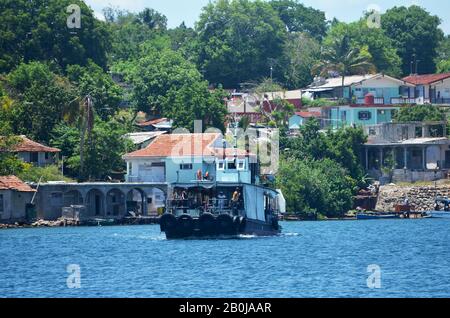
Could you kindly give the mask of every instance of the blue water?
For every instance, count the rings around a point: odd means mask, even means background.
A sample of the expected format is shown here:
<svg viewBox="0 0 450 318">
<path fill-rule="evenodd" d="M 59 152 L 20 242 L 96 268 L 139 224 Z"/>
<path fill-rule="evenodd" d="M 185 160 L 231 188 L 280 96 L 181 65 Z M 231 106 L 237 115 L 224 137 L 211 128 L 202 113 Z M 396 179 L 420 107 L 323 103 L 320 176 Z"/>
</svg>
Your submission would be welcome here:
<svg viewBox="0 0 450 318">
<path fill-rule="evenodd" d="M 450 220 L 428 219 L 424 220 L 410 220 L 283 223 L 284 233 L 280 237 L 270 238 L 245 237 L 229 240 L 167 241 L 156 226 L 83 228 L 56 228 L 5 230 L 0 231 L 0 297 L 450 297 Z M 67 288 L 68 264 L 78 264 L 80 269 L 80 289 Z M 367 281 L 369 274 L 366 267 L 373 264 L 380 267 L 381 289 L 368 288 Z"/>
</svg>

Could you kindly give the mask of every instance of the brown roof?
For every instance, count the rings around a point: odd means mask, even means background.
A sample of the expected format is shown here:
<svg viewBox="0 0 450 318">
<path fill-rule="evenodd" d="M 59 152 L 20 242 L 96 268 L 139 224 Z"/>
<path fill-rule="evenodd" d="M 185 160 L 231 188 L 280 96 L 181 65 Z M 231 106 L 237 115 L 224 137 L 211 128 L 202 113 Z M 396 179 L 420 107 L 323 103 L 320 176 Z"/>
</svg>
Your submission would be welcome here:
<svg viewBox="0 0 450 318">
<path fill-rule="evenodd" d="M 450 78 L 450 73 L 445 73 L 441 74 L 433 74 L 417 75 L 413 75 L 403 78 L 404 81 L 417 85 L 427 85 L 444 80 L 448 78 Z"/>
<path fill-rule="evenodd" d="M 19 136 L 22 140 L 22 142 L 15 147 L 13 151 L 16 152 L 38 152 L 57 153 L 61 151 L 62 150 L 55 148 L 49 147 L 31 140 L 29 139 L 25 136 Z"/>
<path fill-rule="evenodd" d="M 12 190 L 22 192 L 34 192 L 37 191 L 33 189 L 28 185 L 15 176 L 0 176 L 0 190 Z"/>
<path fill-rule="evenodd" d="M 223 148 L 218 144 L 213 144 L 216 142 L 221 140 L 222 136 L 220 133 L 207 133 L 203 134 L 175 134 L 158 136 L 150 145 L 145 148 L 125 155 L 125 159 L 137 158 L 160 157 L 164 158 L 169 157 L 198 156 L 211 156 L 218 157 L 223 156 Z M 236 155 L 236 150 L 232 148 L 227 148 L 225 152 L 227 157 Z M 246 156 L 246 151 L 238 149 L 237 154 L 239 156 Z"/>
<path fill-rule="evenodd" d="M 303 118 L 313 118 L 313 117 L 317 118 L 321 117 L 321 113 L 319 112 L 296 112 L 295 114 Z"/>
<path fill-rule="evenodd" d="M 136 124 L 141 127 L 145 127 L 155 125 L 163 122 L 167 122 L 169 120 L 166 118 L 159 118 L 161 119 L 156 119 L 143 122 L 140 122 Z"/>
</svg>

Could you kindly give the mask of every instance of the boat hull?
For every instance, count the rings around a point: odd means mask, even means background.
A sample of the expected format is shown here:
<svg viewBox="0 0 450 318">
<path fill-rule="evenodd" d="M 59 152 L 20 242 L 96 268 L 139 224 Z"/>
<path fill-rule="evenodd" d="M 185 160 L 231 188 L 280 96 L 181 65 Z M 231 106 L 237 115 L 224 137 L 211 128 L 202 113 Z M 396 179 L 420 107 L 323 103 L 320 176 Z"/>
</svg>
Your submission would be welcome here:
<svg viewBox="0 0 450 318">
<path fill-rule="evenodd" d="M 362 214 L 358 214 L 357 216 L 357 220 L 372 220 L 389 219 L 397 219 L 400 217 L 397 215 L 390 214 L 388 215 L 374 215 Z"/>
<path fill-rule="evenodd" d="M 433 211 L 428 214 L 433 218 L 450 218 L 450 212 L 444 211 Z"/>
<path fill-rule="evenodd" d="M 263 237 L 280 235 L 281 229 L 277 221 L 275 224 L 271 224 L 257 220 L 245 219 L 244 224 L 236 225 L 231 229 L 225 231 L 217 226 L 212 226 L 206 229 L 202 228 L 198 219 L 193 219 L 193 230 L 186 231 L 182 226 L 175 226 L 169 229 L 161 225 L 161 231 L 165 233 L 167 239 L 198 239 L 202 238 L 206 239 L 223 238 L 233 238 L 241 236 L 259 236 Z"/>
</svg>

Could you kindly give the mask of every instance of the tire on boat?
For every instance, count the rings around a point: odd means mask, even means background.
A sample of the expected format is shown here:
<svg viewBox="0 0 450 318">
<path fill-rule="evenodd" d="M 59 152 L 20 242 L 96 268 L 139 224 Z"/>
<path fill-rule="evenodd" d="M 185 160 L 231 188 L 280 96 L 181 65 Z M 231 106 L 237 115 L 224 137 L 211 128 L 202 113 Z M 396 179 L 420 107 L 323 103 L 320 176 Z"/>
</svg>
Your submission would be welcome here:
<svg viewBox="0 0 450 318">
<path fill-rule="evenodd" d="M 239 233 L 244 233 L 246 229 L 247 221 L 247 219 L 243 217 L 240 217 L 240 222 L 239 227 L 238 229 Z"/>
<path fill-rule="evenodd" d="M 188 237 L 193 235 L 194 229 L 194 221 L 192 217 L 190 215 L 184 214 L 185 215 L 181 215 L 178 219 L 178 230 L 180 235 L 183 236 Z"/>
<path fill-rule="evenodd" d="M 216 228 L 217 222 L 216 224 L 216 219 L 212 214 L 208 213 L 203 213 L 200 217 L 198 222 L 200 231 L 201 234 L 205 236 L 216 234 Z"/>
<path fill-rule="evenodd" d="M 177 227 L 177 221 L 176 217 L 172 214 L 167 213 L 160 217 L 160 227 L 162 232 L 172 231 L 176 229 Z"/>
<path fill-rule="evenodd" d="M 227 235 L 231 235 L 236 234 L 235 225 L 233 221 L 233 218 L 228 214 L 222 214 L 217 217 L 217 228 L 218 234 Z"/>
</svg>

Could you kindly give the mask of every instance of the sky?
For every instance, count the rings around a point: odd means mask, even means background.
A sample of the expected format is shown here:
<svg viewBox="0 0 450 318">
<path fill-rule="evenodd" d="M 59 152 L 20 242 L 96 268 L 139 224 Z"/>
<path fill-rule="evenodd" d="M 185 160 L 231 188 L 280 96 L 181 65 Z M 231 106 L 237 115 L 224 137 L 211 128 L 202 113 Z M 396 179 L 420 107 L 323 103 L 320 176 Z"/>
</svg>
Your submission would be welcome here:
<svg viewBox="0 0 450 318">
<path fill-rule="evenodd" d="M 374 7 L 374 6 L 383 12 L 394 6 L 408 6 L 414 4 L 419 5 L 425 8 L 433 14 L 437 15 L 442 19 L 442 23 L 441 27 L 446 34 L 450 34 L 450 1 L 444 0 L 302 0 L 303 4 L 319 9 L 325 12 L 328 19 L 336 18 L 342 21 L 351 22 L 359 19 L 364 11 Z M 134 12 L 138 12 L 144 8 L 152 8 L 162 13 L 167 16 L 169 29 L 180 25 L 183 21 L 189 26 L 193 26 L 198 19 L 202 8 L 211 0 L 84 0 L 96 12 L 97 16 L 102 16 L 102 9 L 110 5 Z"/>
</svg>

